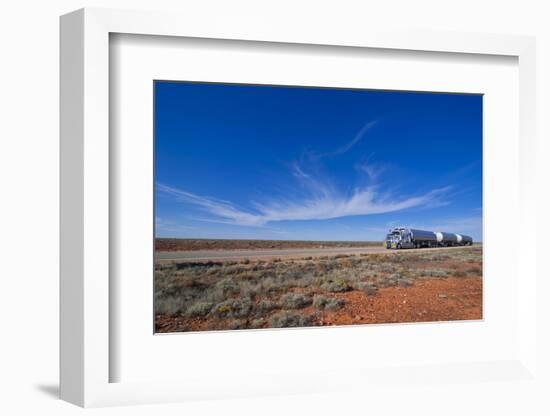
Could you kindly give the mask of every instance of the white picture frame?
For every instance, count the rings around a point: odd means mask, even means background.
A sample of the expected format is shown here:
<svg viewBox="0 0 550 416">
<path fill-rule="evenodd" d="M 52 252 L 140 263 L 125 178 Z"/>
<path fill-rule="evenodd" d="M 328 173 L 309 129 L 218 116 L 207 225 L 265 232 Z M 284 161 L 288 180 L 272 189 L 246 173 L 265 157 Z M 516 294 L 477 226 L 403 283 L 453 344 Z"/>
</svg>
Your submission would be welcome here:
<svg viewBox="0 0 550 416">
<path fill-rule="evenodd" d="M 518 223 L 518 269 L 526 272 L 517 292 L 518 347 L 516 356 L 500 362 L 446 363 L 415 367 L 415 377 L 426 382 L 442 375 L 445 380 L 459 380 L 477 383 L 485 378 L 473 374 L 499 374 L 509 381 L 537 380 L 536 339 L 536 280 L 540 271 L 536 269 L 535 251 L 528 249 L 536 238 L 536 189 L 533 179 L 535 175 L 535 42 L 533 38 L 503 35 L 383 31 L 365 29 L 333 32 L 325 28 L 290 26 L 281 27 L 273 23 L 243 18 L 238 22 L 223 19 L 207 22 L 195 21 L 192 16 L 158 13 L 96 9 L 83 9 L 61 17 L 61 340 L 61 398 L 82 407 L 192 400 L 199 398 L 233 397 L 272 394 L 319 392 L 359 388 L 379 382 L 389 383 L 411 371 L 382 368 L 368 370 L 331 369 L 335 381 L 304 383 L 316 379 L 316 374 L 280 374 L 264 380 L 227 385 L 193 377 L 179 381 L 111 383 L 110 366 L 117 358 L 110 348 L 110 311 L 113 307 L 109 277 L 112 265 L 109 252 L 110 226 L 110 173 L 111 165 L 109 145 L 109 36 L 114 33 L 179 37 L 273 42 L 341 47 L 376 48 L 460 54 L 502 55 L 516 57 L 519 63 L 519 129 L 520 201 Z"/>
</svg>

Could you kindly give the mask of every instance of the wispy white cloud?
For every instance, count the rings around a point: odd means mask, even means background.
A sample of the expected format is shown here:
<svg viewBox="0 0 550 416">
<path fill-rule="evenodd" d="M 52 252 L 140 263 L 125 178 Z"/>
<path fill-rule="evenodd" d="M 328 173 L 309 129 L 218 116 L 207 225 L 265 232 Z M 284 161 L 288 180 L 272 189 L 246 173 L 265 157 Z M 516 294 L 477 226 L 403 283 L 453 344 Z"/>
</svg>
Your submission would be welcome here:
<svg viewBox="0 0 550 416">
<path fill-rule="evenodd" d="M 326 178 L 322 178 L 312 173 L 305 173 L 303 169 L 299 163 L 295 162 L 292 166 L 292 174 L 298 182 L 302 190 L 304 190 L 309 193 L 320 197 L 324 197 L 328 198 L 336 192 L 330 180 Z"/>
<path fill-rule="evenodd" d="M 307 180 L 311 178 L 311 176 L 303 172 L 303 171 L 299 165 L 298 163 L 294 163 L 293 166 L 293 172 L 292 172 L 295 177 L 301 180 Z"/>
<path fill-rule="evenodd" d="M 387 171 L 391 168 L 391 164 L 376 163 L 371 161 L 369 156 L 366 162 L 359 163 L 355 165 L 355 169 L 361 173 L 366 174 L 370 181 L 375 182 L 381 177 L 383 173 Z"/>
<path fill-rule="evenodd" d="M 332 151 L 315 155 L 316 157 L 320 158 L 328 156 L 335 156 L 340 155 L 346 153 L 350 150 L 364 138 L 366 134 L 371 128 L 375 126 L 376 120 L 370 121 L 364 124 L 363 126 L 351 140 L 342 146 Z"/>
<path fill-rule="evenodd" d="M 313 196 L 298 201 L 278 200 L 273 200 L 266 203 L 256 203 L 255 207 L 265 222 L 274 221 L 297 220 L 319 220 L 353 216 L 387 213 L 430 204 L 441 203 L 441 198 L 449 188 L 442 188 L 433 190 L 423 195 L 401 198 L 386 194 L 381 194 L 373 185 L 365 188 L 357 188 L 348 196 L 333 194 Z"/>
<path fill-rule="evenodd" d="M 260 216 L 246 212 L 238 208 L 230 202 L 215 198 L 202 196 L 191 193 L 184 190 L 162 184 L 157 184 L 157 188 L 160 192 L 174 196 L 180 201 L 190 203 L 197 206 L 214 215 L 217 219 L 236 224 L 243 225 L 262 225 L 266 222 Z"/>
<path fill-rule="evenodd" d="M 347 152 L 360 141 L 362 140 L 368 130 L 370 130 L 376 123 L 376 121 L 372 121 L 368 122 L 363 126 L 352 140 L 342 147 L 338 149 L 333 153 L 335 154 L 342 154 Z"/>
<path fill-rule="evenodd" d="M 309 193 L 304 197 L 292 200 L 280 198 L 262 202 L 251 202 L 253 209 L 247 210 L 241 208 L 230 202 L 209 197 L 194 194 L 187 191 L 162 184 L 157 184 L 158 191 L 171 195 L 183 202 L 195 205 L 212 215 L 209 221 L 248 226 L 263 226 L 268 223 L 283 221 L 310 220 L 320 220 L 363 215 L 379 214 L 403 210 L 414 207 L 433 206 L 444 203 L 443 199 L 450 187 L 435 189 L 421 195 L 402 197 L 379 192 L 375 186 L 370 186 L 363 188 L 357 188 L 348 195 L 342 195 L 309 174 L 304 174 L 303 179 L 307 180 Z"/>
</svg>

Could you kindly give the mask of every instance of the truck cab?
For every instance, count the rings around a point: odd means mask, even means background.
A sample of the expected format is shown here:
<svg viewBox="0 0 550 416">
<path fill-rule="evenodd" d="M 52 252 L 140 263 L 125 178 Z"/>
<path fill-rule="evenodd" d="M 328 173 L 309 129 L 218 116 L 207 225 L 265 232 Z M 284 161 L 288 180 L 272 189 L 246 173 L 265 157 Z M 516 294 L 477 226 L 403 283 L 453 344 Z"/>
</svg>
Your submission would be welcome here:
<svg viewBox="0 0 550 416">
<path fill-rule="evenodd" d="M 389 231 L 391 232 L 386 236 L 386 248 L 390 249 L 413 248 L 414 246 L 411 230 L 404 228 L 395 228 Z"/>
<path fill-rule="evenodd" d="M 391 234 L 387 234 L 386 237 L 384 244 L 387 250 L 392 248 L 393 238 L 393 234 L 389 233 Z"/>
</svg>

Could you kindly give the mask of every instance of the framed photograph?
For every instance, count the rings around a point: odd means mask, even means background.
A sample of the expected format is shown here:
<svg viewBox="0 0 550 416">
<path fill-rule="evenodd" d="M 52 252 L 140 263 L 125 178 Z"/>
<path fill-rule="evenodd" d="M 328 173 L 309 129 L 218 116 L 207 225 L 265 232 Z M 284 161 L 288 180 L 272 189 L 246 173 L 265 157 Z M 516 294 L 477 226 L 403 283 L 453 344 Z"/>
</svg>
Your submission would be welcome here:
<svg viewBox="0 0 550 416">
<path fill-rule="evenodd" d="M 156 333 L 438 321 L 482 320 L 482 94 L 407 92 L 340 88 L 160 81 L 155 81 L 155 251 L 154 304 Z"/>
<path fill-rule="evenodd" d="M 405 391 L 414 383 L 426 385 L 464 382 L 479 388 L 480 382 L 536 383 L 536 258 L 531 246 L 536 237 L 534 170 L 535 113 L 534 40 L 526 37 L 471 34 L 332 31 L 314 27 L 309 31 L 245 19 L 240 22 L 199 22 L 186 15 L 86 9 L 61 17 L 61 398 L 81 406 L 96 406 L 339 391 L 383 391 L 388 382 Z"/>
</svg>

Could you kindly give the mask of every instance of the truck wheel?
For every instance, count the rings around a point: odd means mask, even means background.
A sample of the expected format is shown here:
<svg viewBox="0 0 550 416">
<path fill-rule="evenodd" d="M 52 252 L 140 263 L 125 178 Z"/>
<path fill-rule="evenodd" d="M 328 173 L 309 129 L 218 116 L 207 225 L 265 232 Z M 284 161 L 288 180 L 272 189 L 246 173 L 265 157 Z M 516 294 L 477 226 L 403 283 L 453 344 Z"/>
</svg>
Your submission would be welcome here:
<svg viewBox="0 0 550 416">
<path fill-rule="evenodd" d="M 401 245 L 399 242 L 397 245 L 397 249 L 401 249 Z"/>
</svg>

